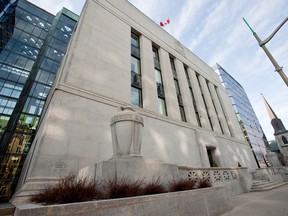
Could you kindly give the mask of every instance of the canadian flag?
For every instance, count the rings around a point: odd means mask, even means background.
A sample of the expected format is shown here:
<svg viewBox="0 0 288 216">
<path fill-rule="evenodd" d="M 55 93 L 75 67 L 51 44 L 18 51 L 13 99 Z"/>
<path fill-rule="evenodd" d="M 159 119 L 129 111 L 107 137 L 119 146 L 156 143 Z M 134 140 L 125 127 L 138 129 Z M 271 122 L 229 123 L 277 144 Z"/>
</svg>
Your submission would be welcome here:
<svg viewBox="0 0 288 216">
<path fill-rule="evenodd" d="M 164 22 L 160 22 L 160 26 L 163 27 L 166 25 L 170 23 L 170 19 L 169 18 Z"/>
</svg>

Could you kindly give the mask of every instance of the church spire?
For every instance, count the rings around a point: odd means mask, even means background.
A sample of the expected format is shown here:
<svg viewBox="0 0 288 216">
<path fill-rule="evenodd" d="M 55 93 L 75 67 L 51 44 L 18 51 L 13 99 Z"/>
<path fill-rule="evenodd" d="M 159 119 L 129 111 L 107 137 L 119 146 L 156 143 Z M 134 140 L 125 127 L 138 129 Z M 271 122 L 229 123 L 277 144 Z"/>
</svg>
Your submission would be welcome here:
<svg viewBox="0 0 288 216">
<path fill-rule="evenodd" d="M 265 106 L 267 110 L 271 121 L 274 119 L 278 119 L 278 118 L 275 113 L 272 109 L 263 95 L 264 94 L 261 94 L 264 101 Z"/>
<path fill-rule="evenodd" d="M 274 135 L 275 135 L 287 132 L 287 131 L 284 126 L 280 118 L 279 120 L 277 116 L 271 107 L 268 103 L 264 96 L 262 95 L 264 102 L 266 108 L 270 118 L 272 126 L 273 126 L 274 130 Z"/>
</svg>

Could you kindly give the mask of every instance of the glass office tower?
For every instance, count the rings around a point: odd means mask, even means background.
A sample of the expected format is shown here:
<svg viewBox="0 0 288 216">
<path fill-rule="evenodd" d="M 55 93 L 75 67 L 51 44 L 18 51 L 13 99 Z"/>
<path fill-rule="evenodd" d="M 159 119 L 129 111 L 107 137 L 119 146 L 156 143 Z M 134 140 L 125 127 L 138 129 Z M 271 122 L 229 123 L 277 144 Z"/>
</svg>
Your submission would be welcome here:
<svg viewBox="0 0 288 216">
<path fill-rule="evenodd" d="M 24 0 L 11 0 L 6 2 L 1 11 L 0 16 L 0 160 L 1 164 L 0 171 L 0 201 L 7 201 L 13 194 L 25 159 L 36 132 L 37 126 L 43 110 L 44 104 L 59 67 L 74 28 L 79 16 L 64 8 L 55 16 Z"/>
<path fill-rule="evenodd" d="M 214 67 L 215 72 L 219 75 L 220 79 L 228 94 L 232 104 L 241 128 L 247 141 L 251 147 L 257 163 L 259 168 L 267 167 L 267 162 L 265 156 L 267 150 L 266 149 L 269 145 L 261 126 L 243 87 L 227 72 L 217 63 Z"/>
</svg>

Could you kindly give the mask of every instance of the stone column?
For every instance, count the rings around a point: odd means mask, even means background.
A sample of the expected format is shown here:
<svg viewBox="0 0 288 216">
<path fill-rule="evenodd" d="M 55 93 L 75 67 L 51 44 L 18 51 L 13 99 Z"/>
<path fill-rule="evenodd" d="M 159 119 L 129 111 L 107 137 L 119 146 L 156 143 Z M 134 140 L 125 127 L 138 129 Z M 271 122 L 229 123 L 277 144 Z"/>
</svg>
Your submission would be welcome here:
<svg viewBox="0 0 288 216">
<path fill-rule="evenodd" d="M 236 117 L 235 119 L 235 113 L 232 106 L 231 102 L 227 93 L 224 87 L 222 88 L 218 87 L 220 88 L 215 89 L 219 99 L 220 104 L 222 104 L 223 111 L 229 130 L 229 131 L 232 137 L 238 138 L 241 140 L 242 140 L 246 141 L 244 135 L 237 119 Z"/>
<path fill-rule="evenodd" d="M 158 112 L 157 89 L 155 78 L 154 65 L 153 57 L 152 52 L 152 45 L 151 41 L 144 36 L 142 35 L 140 38 L 140 46 L 141 68 L 142 86 L 143 108 L 154 112 Z"/>
<path fill-rule="evenodd" d="M 226 135 L 231 136 L 230 132 L 229 131 L 227 122 L 224 116 L 224 114 L 222 108 L 220 104 L 220 102 L 216 93 L 215 86 L 210 82 L 208 82 L 208 87 L 211 93 L 211 96 L 214 102 L 215 106 L 218 116 L 220 122 L 223 130 L 223 133 Z"/>
<path fill-rule="evenodd" d="M 217 132 L 222 133 L 219 123 L 218 118 L 213 105 L 212 99 L 209 92 L 206 82 L 206 80 L 201 76 L 199 76 L 199 80 L 203 93 L 204 97 L 207 107 L 212 124 L 213 128 L 213 130 Z"/>
<path fill-rule="evenodd" d="M 177 73 L 178 81 L 180 89 L 184 107 L 185 114 L 187 122 L 195 126 L 198 126 L 195 112 L 188 83 L 187 78 L 185 72 L 183 63 L 177 59 L 175 59 L 175 65 Z"/>
<path fill-rule="evenodd" d="M 178 104 L 176 91 L 174 83 L 172 71 L 170 63 L 169 54 L 168 52 L 161 48 L 159 48 L 159 55 L 161 67 L 161 71 L 163 82 L 165 94 L 165 98 L 167 110 L 167 113 L 169 117 L 179 120 L 181 120 L 181 118 Z"/>
<path fill-rule="evenodd" d="M 188 68 L 188 72 L 190 79 L 192 87 L 192 90 L 194 94 L 195 99 L 199 114 L 202 127 L 208 129 L 212 129 L 209 122 L 206 110 L 203 99 L 202 98 L 201 92 L 198 81 L 196 75 L 195 71 L 191 70 L 193 69 Z"/>
</svg>

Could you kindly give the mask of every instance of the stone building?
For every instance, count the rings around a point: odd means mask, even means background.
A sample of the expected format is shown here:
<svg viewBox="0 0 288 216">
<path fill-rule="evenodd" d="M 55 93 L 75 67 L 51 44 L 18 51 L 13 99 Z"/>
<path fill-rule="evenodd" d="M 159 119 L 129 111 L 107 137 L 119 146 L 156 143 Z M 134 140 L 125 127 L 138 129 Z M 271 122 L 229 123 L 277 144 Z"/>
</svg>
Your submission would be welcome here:
<svg viewBox="0 0 288 216">
<path fill-rule="evenodd" d="M 111 158 L 112 154 L 110 127 L 110 120 L 120 107 L 133 104 L 134 108 L 144 119 L 144 126 L 142 146 L 142 153 L 145 158 L 188 167 L 208 167 L 212 166 L 227 167 L 236 167 L 240 164 L 250 170 L 254 170 L 257 166 L 249 145 L 245 140 L 226 91 L 222 85 L 218 76 L 211 68 L 184 46 L 126 0 L 87 0 L 84 7 L 55 80 L 48 97 L 38 131 L 24 165 L 18 193 L 26 194 L 46 182 L 52 181 L 70 172 L 77 171 L 86 166 Z"/>
</svg>

